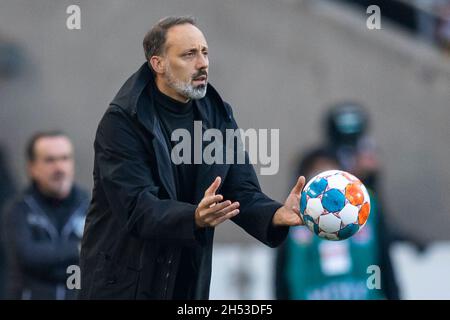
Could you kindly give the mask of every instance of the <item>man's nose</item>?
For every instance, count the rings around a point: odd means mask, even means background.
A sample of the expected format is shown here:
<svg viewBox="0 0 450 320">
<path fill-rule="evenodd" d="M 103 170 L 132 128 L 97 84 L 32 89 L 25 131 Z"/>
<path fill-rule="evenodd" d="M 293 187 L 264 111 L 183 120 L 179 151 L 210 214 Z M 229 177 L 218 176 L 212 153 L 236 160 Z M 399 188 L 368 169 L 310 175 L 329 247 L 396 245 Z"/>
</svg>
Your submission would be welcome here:
<svg viewBox="0 0 450 320">
<path fill-rule="evenodd" d="M 197 62 L 196 67 L 198 70 L 207 68 L 209 65 L 208 57 L 202 54 L 201 53 L 197 59 Z"/>
<path fill-rule="evenodd" d="M 55 162 L 54 166 L 54 170 L 57 171 L 61 171 L 65 172 L 67 167 L 67 160 L 65 159 L 59 159 L 59 160 Z"/>
<path fill-rule="evenodd" d="M 62 163 L 58 163 L 54 166 L 53 170 L 55 173 L 58 172 L 65 172 L 66 170 L 65 171 L 65 167 Z"/>
</svg>

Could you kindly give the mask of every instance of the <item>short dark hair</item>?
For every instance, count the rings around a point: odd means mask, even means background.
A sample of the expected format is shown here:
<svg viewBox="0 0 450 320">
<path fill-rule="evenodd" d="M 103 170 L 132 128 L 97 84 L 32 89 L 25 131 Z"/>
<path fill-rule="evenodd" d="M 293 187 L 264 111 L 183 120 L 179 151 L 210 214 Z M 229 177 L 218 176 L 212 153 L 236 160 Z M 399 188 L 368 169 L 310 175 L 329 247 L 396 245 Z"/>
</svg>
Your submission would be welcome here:
<svg viewBox="0 0 450 320">
<path fill-rule="evenodd" d="M 152 56 L 157 55 L 161 55 L 166 48 L 165 47 L 167 31 L 172 27 L 178 25 L 186 24 L 190 24 L 196 26 L 196 19 L 191 16 L 170 16 L 162 19 L 154 26 L 149 30 L 145 36 L 143 41 L 143 45 L 145 56 L 148 62 Z"/>
<path fill-rule="evenodd" d="M 68 138 L 67 133 L 66 135 L 63 131 L 58 130 L 54 130 L 50 131 L 41 131 L 36 133 L 32 135 L 28 142 L 26 149 L 26 157 L 29 163 L 34 161 L 36 156 L 35 151 L 35 146 L 38 140 L 42 138 L 53 137 L 58 137 L 62 136 Z"/>
</svg>

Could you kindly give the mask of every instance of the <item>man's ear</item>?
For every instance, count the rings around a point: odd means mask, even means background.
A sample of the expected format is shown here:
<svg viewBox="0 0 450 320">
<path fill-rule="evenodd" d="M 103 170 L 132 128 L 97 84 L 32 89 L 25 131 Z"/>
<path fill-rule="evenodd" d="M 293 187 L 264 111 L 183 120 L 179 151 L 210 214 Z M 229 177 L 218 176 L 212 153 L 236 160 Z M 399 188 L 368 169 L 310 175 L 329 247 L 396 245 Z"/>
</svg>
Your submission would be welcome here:
<svg viewBox="0 0 450 320">
<path fill-rule="evenodd" d="M 152 56 L 149 61 L 153 69 L 157 74 L 161 74 L 164 73 L 165 69 L 165 59 L 159 56 Z"/>
</svg>

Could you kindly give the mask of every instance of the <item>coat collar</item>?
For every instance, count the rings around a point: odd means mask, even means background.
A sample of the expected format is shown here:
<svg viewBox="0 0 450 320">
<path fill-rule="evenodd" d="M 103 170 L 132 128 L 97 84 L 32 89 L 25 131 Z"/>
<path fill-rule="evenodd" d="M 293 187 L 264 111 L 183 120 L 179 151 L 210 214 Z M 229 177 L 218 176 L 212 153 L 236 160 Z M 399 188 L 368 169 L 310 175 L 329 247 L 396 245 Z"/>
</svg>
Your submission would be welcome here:
<svg viewBox="0 0 450 320">
<path fill-rule="evenodd" d="M 111 104 L 116 105 L 124 109 L 133 116 L 137 116 L 138 119 L 152 134 L 155 129 L 156 115 L 154 108 L 154 99 L 150 94 L 150 101 L 145 101 L 142 98 L 146 89 L 149 85 L 153 88 L 156 88 L 154 76 L 147 63 L 144 63 L 125 83 L 114 98 Z M 206 125 L 207 128 L 211 128 L 212 124 L 210 120 L 209 108 L 207 106 L 208 102 L 213 101 L 214 106 L 219 108 L 217 111 L 223 114 L 225 122 L 231 122 L 232 117 L 230 111 L 226 108 L 222 99 L 218 93 L 212 85 L 208 82 L 207 94 L 204 98 L 197 100 L 198 110 L 202 120 Z"/>
</svg>

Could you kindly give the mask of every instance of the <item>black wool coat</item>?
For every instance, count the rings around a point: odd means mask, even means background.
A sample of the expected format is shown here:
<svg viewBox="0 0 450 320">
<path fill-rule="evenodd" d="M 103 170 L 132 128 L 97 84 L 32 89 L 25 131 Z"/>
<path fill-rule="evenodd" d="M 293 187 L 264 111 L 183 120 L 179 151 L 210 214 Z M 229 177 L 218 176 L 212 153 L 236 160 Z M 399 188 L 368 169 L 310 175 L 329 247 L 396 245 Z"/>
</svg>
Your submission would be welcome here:
<svg viewBox="0 0 450 320">
<path fill-rule="evenodd" d="M 79 299 L 171 299 L 178 267 L 182 246 L 196 246 L 201 252 L 194 258 L 199 271 L 193 299 L 208 299 L 209 293 L 214 228 L 205 228 L 196 231 L 194 219 L 195 205 L 178 201 L 176 195 L 175 184 L 170 155 L 155 108 L 150 88 L 155 89 L 154 77 L 149 66 L 145 64 L 124 83 L 99 123 L 94 144 L 95 153 L 93 197 L 87 215 L 81 251 L 81 287 Z M 248 164 L 201 164 L 197 170 L 195 185 L 195 199 L 197 204 L 203 197 L 204 192 L 218 175 L 223 179 L 218 192 L 226 199 L 240 202 L 240 213 L 231 219 L 252 236 L 271 247 L 278 246 L 287 236 L 288 227 L 274 227 L 271 222 L 275 212 L 281 205 L 262 193 L 253 166 Z M 195 104 L 202 121 L 203 129 L 215 128 L 222 131 L 225 138 L 225 129 L 236 129 L 237 125 L 233 117 L 231 107 L 223 101 L 215 89 L 208 84 L 207 95 Z M 203 142 L 203 148 L 208 144 Z"/>
</svg>

